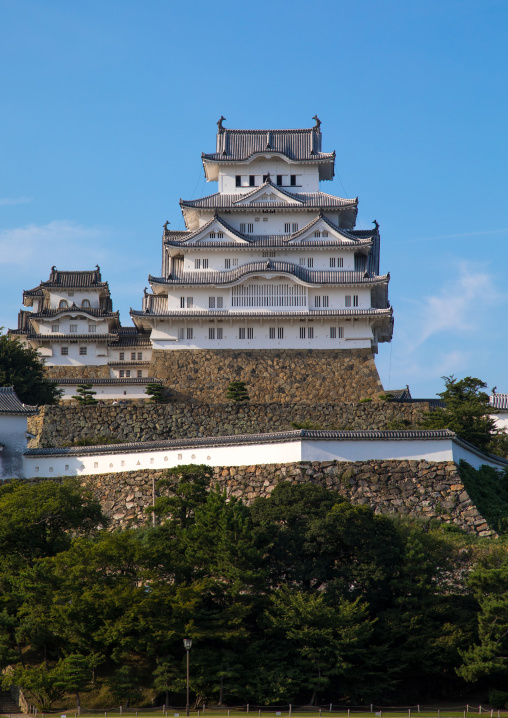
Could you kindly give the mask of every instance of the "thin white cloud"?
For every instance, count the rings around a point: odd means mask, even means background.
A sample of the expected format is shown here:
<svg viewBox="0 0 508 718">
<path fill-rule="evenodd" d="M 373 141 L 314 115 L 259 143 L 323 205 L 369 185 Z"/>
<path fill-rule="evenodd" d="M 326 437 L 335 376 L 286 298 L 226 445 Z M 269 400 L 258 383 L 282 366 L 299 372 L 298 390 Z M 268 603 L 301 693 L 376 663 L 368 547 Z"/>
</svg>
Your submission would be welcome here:
<svg viewBox="0 0 508 718">
<path fill-rule="evenodd" d="M 0 198 L 0 206 L 5 206 L 23 204 L 30 203 L 33 199 L 26 197 L 20 197 L 16 198 Z"/>
<path fill-rule="evenodd" d="M 470 237 L 476 237 L 500 234 L 508 234 L 508 228 L 502 228 L 504 229 L 488 230 L 481 230 L 473 232 L 443 235 L 438 235 L 430 237 L 425 237 L 403 240 L 392 242 L 396 244 L 417 243 L 420 242 L 453 239 L 460 239 Z"/>
<path fill-rule="evenodd" d="M 98 260 L 102 260 L 109 252 L 104 247 L 103 242 L 109 234 L 108 230 L 95 227 L 87 227 L 73 222 L 62 220 L 56 220 L 44 225 L 38 225 L 32 224 L 22 227 L 7 229 L 0 231 L 0 266 L 5 265 L 22 268 L 27 274 L 31 269 L 40 268 L 45 270 L 54 264 L 64 266 L 68 269 L 75 267 L 79 269 L 91 262 L 95 264 Z"/>
</svg>

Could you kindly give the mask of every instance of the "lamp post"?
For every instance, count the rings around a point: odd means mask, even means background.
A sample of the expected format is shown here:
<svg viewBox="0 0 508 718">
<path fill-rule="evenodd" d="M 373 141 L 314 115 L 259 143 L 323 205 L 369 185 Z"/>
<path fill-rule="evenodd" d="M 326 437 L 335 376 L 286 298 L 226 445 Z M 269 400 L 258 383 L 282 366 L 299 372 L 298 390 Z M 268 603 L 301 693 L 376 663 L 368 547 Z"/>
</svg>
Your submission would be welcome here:
<svg viewBox="0 0 508 718">
<path fill-rule="evenodd" d="M 187 656 L 187 662 L 186 685 L 186 716 L 189 716 L 189 661 L 190 651 L 192 644 L 192 639 L 188 638 L 183 639 L 184 646 L 186 650 Z"/>
</svg>

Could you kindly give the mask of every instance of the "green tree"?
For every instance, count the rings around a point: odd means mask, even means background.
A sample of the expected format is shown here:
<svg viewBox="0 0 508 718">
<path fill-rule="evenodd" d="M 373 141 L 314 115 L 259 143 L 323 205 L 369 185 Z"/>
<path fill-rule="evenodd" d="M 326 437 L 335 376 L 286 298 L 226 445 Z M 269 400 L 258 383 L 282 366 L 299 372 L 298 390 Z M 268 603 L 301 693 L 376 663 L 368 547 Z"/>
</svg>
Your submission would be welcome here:
<svg viewBox="0 0 508 718">
<path fill-rule="evenodd" d="M 190 464 L 176 467 L 165 471 L 162 479 L 158 480 L 157 487 L 159 491 L 166 490 L 166 494 L 156 498 L 154 508 L 156 515 L 170 518 L 172 522 L 183 528 L 187 527 L 194 519 L 194 513 L 197 507 L 205 503 L 210 483 L 213 476 L 213 469 L 205 464 L 198 465 Z M 152 507 L 148 507 L 147 513 L 152 513 Z"/>
<path fill-rule="evenodd" d="M 135 667 L 131 665 L 125 664 L 116 669 L 112 675 L 108 678 L 108 684 L 113 695 L 120 702 L 125 701 L 126 707 L 130 707 L 132 701 L 138 700 L 141 696 L 139 674 Z"/>
<path fill-rule="evenodd" d="M 6 689 L 13 685 L 21 687 L 24 692 L 35 704 L 42 711 L 50 709 L 54 702 L 60 699 L 65 693 L 65 688 L 62 683 L 61 678 L 61 666 L 59 665 L 49 668 L 45 665 L 25 666 L 18 664 L 13 667 L 13 670 L 4 675 L 2 679 L 2 685 Z"/>
<path fill-rule="evenodd" d="M 184 693 L 186 685 L 183 676 L 182 666 L 171 658 L 157 658 L 157 665 L 153 673 L 153 686 L 157 693 L 166 695 L 164 704 L 167 708 L 169 705 L 169 695 L 171 692 Z"/>
<path fill-rule="evenodd" d="M 155 382 L 147 384 L 145 391 L 146 395 L 150 396 L 150 402 L 155 403 L 167 403 L 168 399 L 166 391 L 164 387 L 160 384 Z"/>
<path fill-rule="evenodd" d="M 478 622 L 478 642 L 461 653 L 463 661 L 457 673 L 468 682 L 475 682 L 483 677 L 487 677 L 493 688 L 504 688 L 508 674 L 508 562 L 504 562 L 499 568 L 479 568 L 469 577 L 469 583 L 479 603 Z"/>
<path fill-rule="evenodd" d="M 445 404 L 445 408 L 437 408 L 426 415 L 422 427 L 430 429 L 449 429 L 465 440 L 487 452 L 496 433 L 494 421 L 490 415 L 492 409 L 489 404 L 489 395 L 482 390 L 488 385 L 479 379 L 467 376 L 459 381 L 453 375 L 442 377 L 445 383 L 445 390 L 438 394 Z"/>
<path fill-rule="evenodd" d="M 249 401 L 250 399 L 246 386 L 246 381 L 232 381 L 229 385 L 226 396 L 226 398 L 231 400 L 237 402 Z"/>
<path fill-rule="evenodd" d="M 81 708 L 80 694 L 91 681 L 91 670 L 89 662 L 86 657 L 80 654 L 73 653 L 66 656 L 59 663 L 59 676 L 56 685 L 60 685 L 66 693 L 71 692 L 76 694 L 77 709 Z"/>
<path fill-rule="evenodd" d="M 92 383 L 85 383 L 83 384 L 79 384 L 77 390 L 77 395 L 73 395 L 72 398 L 76 400 L 81 405 L 93 405 L 97 404 L 97 400 L 93 397 L 96 395 L 96 392 L 92 390 Z"/>
<path fill-rule="evenodd" d="M 56 384 L 47 379 L 45 374 L 44 361 L 34 348 L 23 345 L 17 337 L 12 339 L 6 334 L 0 334 L 0 387 L 13 386 L 16 393 L 22 402 L 33 405 L 53 404 L 57 402 L 62 392 L 58 388 Z"/>
</svg>

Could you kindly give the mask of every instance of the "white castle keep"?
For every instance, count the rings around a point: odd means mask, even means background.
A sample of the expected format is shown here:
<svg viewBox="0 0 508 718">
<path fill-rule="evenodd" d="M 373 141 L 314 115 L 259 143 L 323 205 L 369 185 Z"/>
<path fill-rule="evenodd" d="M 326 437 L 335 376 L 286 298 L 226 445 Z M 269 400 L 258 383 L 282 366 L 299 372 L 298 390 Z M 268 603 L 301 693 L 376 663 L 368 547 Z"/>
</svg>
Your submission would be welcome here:
<svg viewBox="0 0 508 718">
<path fill-rule="evenodd" d="M 317 118 L 314 128 L 287 130 L 234 130 L 223 127 L 224 117 L 219 120 L 215 153 L 201 155 L 207 182 L 218 182 L 218 192 L 199 199 L 180 201 L 186 231 L 169 231 L 166 225 L 162 240 L 162 275 L 148 277 L 152 293 L 145 292 L 141 311 L 130 311 L 138 330 L 150 334 L 153 348 L 162 350 L 197 349 L 377 349 L 378 342 L 391 341 L 393 321 L 388 299 L 389 275 L 379 275 L 380 239 L 377 222 L 372 230 L 355 230 L 358 199 L 342 199 L 320 191 L 320 182 L 334 178 L 335 153 L 322 152 L 320 122 Z"/>
</svg>

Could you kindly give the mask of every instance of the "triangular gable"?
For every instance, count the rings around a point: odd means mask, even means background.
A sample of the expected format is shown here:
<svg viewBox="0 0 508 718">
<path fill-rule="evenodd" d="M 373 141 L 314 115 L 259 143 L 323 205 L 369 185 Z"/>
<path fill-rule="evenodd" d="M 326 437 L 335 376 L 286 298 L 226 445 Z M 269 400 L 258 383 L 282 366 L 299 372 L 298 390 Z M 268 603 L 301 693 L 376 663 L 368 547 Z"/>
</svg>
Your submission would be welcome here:
<svg viewBox="0 0 508 718">
<path fill-rule="evenodd" d="M 220 243 L 227 241 L 242 244 L 250 244 L 245 235 L 236 230 L 218 216 L 215 216 L 200 228 L 196 230 L 181 243 L 183 245 L 209 244 Z"/>
<path fill-rule="evenodd" d="M 264 184 L 250 192 L 240 195 L 238 199 L 234 201 L 234 205 L 238 206 L 273 202 L 297 205 L 298 206 L 304 204 L 303 200 L 288 192 L 287 192 L 272 184 L 268 179 Z"/>
<path fill-rule="evenodd" d="M 331 240 L 335 239 L 342 244 L 357 244 L 358 240 L 350 235 L 346 230 L 340 229 L 323 215 L 320 214 L 308 224 L 299 231 L 294 233 L 288 237 L 288 243 L 298 243 L 304 241 L 308 242 L 311 241 L 321 242 L 324 240 Z M 315 235 L 319 232 L 319 236 Z M 323 231 L 325 234 L 323 237 Z"/>
</svg>

